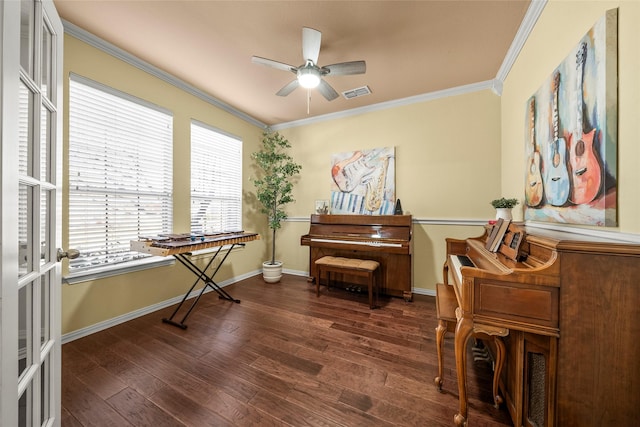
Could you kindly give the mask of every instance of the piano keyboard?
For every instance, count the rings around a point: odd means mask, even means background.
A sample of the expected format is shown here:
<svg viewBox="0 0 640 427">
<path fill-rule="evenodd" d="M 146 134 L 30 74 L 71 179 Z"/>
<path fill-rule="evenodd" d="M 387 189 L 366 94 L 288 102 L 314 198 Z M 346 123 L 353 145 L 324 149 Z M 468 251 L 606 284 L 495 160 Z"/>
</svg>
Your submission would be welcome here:
<svg viewBox="0 0 640 427">
<path fill-rule="evenodd" d="M 451 261 L 452 266 L 457 279 L 457 283 L 462 283 L 462 276 L 460 270 L 463 266 L 475 267 L 475 265 L 470 258 L 464 255 L 450 255 L 449 257 Z"/>
<path fill-rule="evenodd" d="M 464 266 L 475 267 L 475 265 L 472 260 L 468 257 L 464 255 L 458 255 L 455 257 L 457 257 L 463 267 Z"/>
<path fill-rule="evenodd" d="M 309 240 L 313 242 L 324 243 L 333 243 L 342 244 L 359 245 L 377 247 L 402 247 L 402 244 L 398 243 L 393 243 L 378 241 L 362 241 L 344 240 L 326 239 L 312 238 Z"/>
</svg>

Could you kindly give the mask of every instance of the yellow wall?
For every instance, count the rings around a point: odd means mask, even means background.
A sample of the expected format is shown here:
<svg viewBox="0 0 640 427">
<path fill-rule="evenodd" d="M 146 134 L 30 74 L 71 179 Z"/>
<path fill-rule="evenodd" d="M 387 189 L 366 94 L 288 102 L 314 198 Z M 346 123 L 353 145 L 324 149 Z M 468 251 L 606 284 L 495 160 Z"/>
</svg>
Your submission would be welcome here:
<svg viewBox="0 0 640 427">
<path fill-rule="evenodd" d="M 499 126 L 500 98 L 488 89 L 476 92 L 328 121 L 281 130 L 293 145 L 293 155 L 303 166 L 303 173 L 295 192 L 296 204 L 288 209 L 289 216 L 308 218 L 313 210 L 315 199 L 330 199 L 330 161 L 332 153 L 394 145 L 396 158 L 396 196 L 401 200 L 402 208 L 412 214 L 414 221 L 414 289 L 434 291 L 436 281 L 441 280 L 442 270 L 445 254 L 444 237 L 478 235 L 483 230 L 478 226 L 451 226 L 453 220 L 470 220 L 483 221 L 495 215 L 489 201 L 500 196 L 500 131 Z M 309 230 L 309 222 L 288 222 L 278 237 L 278 257 L 286 262 L 285 268 L 302 271 L 308 271 L 308 248 L 300 246 L 300 236 Z M 450 224 L 438 225 L 432 223 L 437 219 Z"/>
<path fill-rule="evenodd" d="M 386 146 L 396 146 L 396 189 L 404 210 L 414 216 L 414 286 L 418 292 L 432 293 L 436 281 L 441 280 L 445 252 L 444 238 L 478 235 L 482 230 L 480 226 L 457 225 L 459 220 L 483 221 L 495 215 L 488 201 L 501 196 L 522 198 L 524 151 L 524 103 L 577 42 L 606 10 L 619 7 L 619 45 L 618 204 L 620 232 L 640 234 L 640 193 L 637 188 L 640 177 L 637 166 L 640 162 L 640 49 L 640 30 L 640 1 L 591 2 L 563 0 L 548 3 L 508 76 L 501 97 L 486 90 L 280 130 L 293 144 L 292 155 L 304 167 L 294 193 L 297 202 L 287 208 L 290 218 L 278 233 L 277 258 L 285 261 L 285 269 L 305 273 L 308 269 L 308 248 L 300 246 L 300 237 L 309 230 L 308 218 L 317 199 L 328 199 L 330 190 L 329 166 L 331 153 Z M 174 220 L 176 232 L 189 231 L 189 119 L 194 118 L 241 137 L 244 142 L 244 199 L 249 202 L 252 188 L 249 179 L 253 171 L 248 155 L 258 147 L 261 130 L 71 37 L 65 36 L 65 73 L 74 72 L 165 107 L 174 112 L 175 150 L 175 199 Z M 181 295 L 194 279 L 179 265 L 137 272 L 63 287 L 63 333 L 68 333 Z M 265 220 L 247 202 L 244 206 L 244 228 L 261 233 L 263 240 L 247 245 L 240 254 L 232 257 L 219 277 L 223 280 L 257 271 L 269 252 L 270 234 L 265 228 Z M 522 210 L 515 209 L 515 219 L 522 219 Z M 65 109 L 65 149 L 68 144 Z M 63 239 L 69 234 L 65 228 Z"/>
<path fill-rule="evenodd" d="M 72 73 L 88 78 L 168 109 L 174 115 L 174 232 L 186 232 L 190 231 L 190 167 L 190 120 L 194 119 L 216 127 L 241 138 L 244 142 L 243 163 L 247 166 L 250 162 L 249 154 L 256 150 L 260 141 L 261 129 L 134 67 L 84 43 L 66 34 L 64 51 L 65 98 L 64 125 L 64 170 L 68 172 L 68 76 Z M 69 333 L 170 299 L 183 294 L 195 279 L 181 264 L 173 266 L 157 268 L 69 285 L 62 286 L 62 334 Z M 264 244 L 253 242 L 232 255 L 216 277 L 221 281 L 259 270 L 264 251 Z M 243 222 L 244 228 L 264 234 L 266 223 L 245 207 Z M 63 219 L 68 216 L 68 193 L 63 191 Z M 68 223 L 63 225 L 63 247 L 68 247 Z M 250 190 L 248 169 L 244 174 L 245 194 Z M 64 184 L 67 188 L 68 176 L 64 175 Z"/>
<path fill-rule="evenodd" d="M 526 103 L 529 97 L 539 88 L 541 84 L 566 57 L 578 42 L 607 10 L 618 8 L 618 179 L 618 230 L 627 233 L 640 233 L 640 192 L 637 187 L 640 182 L 640 134 L 639 130 L 640 116 L 640 33 L 638 23 L 640 19 L 640 1 L 559 1 L 553 0 L 548 3 L 504 83 L 501 120 L 502 128 L 502 186 L 504 194 L 521 194 L 524 158 L 524 122 Z"/>
</svg>

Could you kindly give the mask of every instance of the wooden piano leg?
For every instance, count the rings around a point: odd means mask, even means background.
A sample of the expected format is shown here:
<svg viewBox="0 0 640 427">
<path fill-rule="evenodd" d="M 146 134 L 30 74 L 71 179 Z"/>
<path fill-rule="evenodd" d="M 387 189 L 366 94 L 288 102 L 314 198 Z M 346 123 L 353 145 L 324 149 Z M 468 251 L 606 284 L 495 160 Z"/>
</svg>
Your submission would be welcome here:
<svg viewBox="0 0 640 427">
<path fill-rule="evenodd" d="M 498 336 L 494 336 L 494 340 L 496 347 L 496 358 L 494 371 L 493 384 L 493 389 L 494 405 L 497 409 L 503 401 L 502 397 L 499 394 L 499 382 L 502 369 L 504 364 L 504 360 L 506 353 L 505 345 L 503 340 Z"/>
<path fill-rule="evenodd" d="M 473 331 L 473 320 L 461 316 L 461 311 L 459 308 L 455 311 L 458 318 L 455 334 L 455 353 L 457 377 L 459 392 L 459 411 L 454 417 L 455 425 L 459 427 L 467 425 L 468 408 L 466 382 L 466 369 L 467 365 L 466 350 L 468 341 Z"/>
<path fill-rule="evenodd" d="M 435 328 L 436 332 L 436 344 L 438 363 L 438 374 L 434 381 L 438 391 L 442 391 L 443 377 L 443 344 L 444 338 L 448 328 L 448 322 L 443 319 L 438 319 L 438 326 Z"/>
</svg>

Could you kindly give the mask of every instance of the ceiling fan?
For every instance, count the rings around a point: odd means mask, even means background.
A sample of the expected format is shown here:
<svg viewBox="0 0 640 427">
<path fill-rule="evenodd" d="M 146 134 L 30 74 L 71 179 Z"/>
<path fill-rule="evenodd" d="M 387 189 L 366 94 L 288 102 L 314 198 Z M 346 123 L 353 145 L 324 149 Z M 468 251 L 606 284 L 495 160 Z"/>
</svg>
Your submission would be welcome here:
<svg viewBox="0 0 640 427">
<path fill-rule="evenodd" d="M 336 76 L 345 75 L 364 74 L 366 70 L 366 65 L 365 61 L 354 61 L 338 63 L 321 67 L 317 65 L 321 42 L 321 32 L 311 28 L 303 27 L 302 32 L 302 49 L 304 64 L 297 67 L 280 62 L 256 56 L 252 56 L 252 62 L 281 70 L 293 72 L 298 77 L 286 85 L 275 94 L 281 96 L 287 96 L 299 86 L 309 89 L 317 87 L 320 93 L 329 101 L 336 99 L 338 94 L 331 85 L 322 78 L 325 76 Z"/>
</svg>

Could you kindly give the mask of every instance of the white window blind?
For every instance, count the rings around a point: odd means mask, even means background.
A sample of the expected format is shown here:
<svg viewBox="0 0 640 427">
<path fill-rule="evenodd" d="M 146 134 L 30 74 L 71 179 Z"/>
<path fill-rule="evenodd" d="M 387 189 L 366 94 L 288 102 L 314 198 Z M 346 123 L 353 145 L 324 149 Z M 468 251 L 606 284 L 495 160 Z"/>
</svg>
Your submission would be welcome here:
<svg viewBox="0 0 640 427">
<path fill-rule="evenodd" d="M 238 139 L 200 123 L 192 121 L 191 126 L 191 228 L 192 232 L 201 234 L 224 231 L 237 231 L 242 230 L 241 214 L 242 200 L 242 141 Z"/>
<path fill-rule="evenodd" d="M 69 96 L 69 247 L 78 249 L 81 255 L 70 263 L 70 273 L 112 266 L 147 256 L 129 250 L 130 240 L 138 239 L 140 235 L 153 235 L 172 232 L 172 114 L 148 103 L 77 76 L 71 76 Z"/>
</svg>

